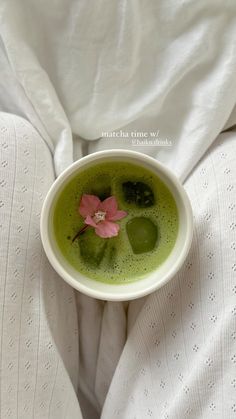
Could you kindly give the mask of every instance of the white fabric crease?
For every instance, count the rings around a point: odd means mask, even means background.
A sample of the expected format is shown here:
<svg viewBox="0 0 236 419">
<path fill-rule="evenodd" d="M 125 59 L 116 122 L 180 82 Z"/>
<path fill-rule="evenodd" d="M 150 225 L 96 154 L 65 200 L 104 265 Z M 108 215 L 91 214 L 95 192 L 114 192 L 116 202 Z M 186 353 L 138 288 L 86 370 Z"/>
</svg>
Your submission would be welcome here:
<svg viewBox="0 0 236 419">
<path fill-rule="evenodd" d="M 81 137 L 89 141 L 89 152 L 106 148 L 120 147 L 121 139 L 107 138 L 95 142 L 91 141 L 100 138 L 105 131 L 142 129 L 148 123 L 148 131 L 159 131 L 161 137 L 172 141 L 173 146 L 167 149 L 141 146 L 140 150 L 166 163 L 184 180 L 224 126 L 235 104 L 236 81 L 235 70 L 236 62 L 235 41 L 236 33 L 235 16 L 236 6 L 234 1 L 204 0 L 196 2 L 188 1 L 134 2 L 120 1 L 113 3 L 106 0 L 96 3 L 81 1 L 30 1 L 2 0 L 0 4 L 1 36 L 3 45 L 1 56 L 1 109 L 24 116 L 33 123 L 54 153 L 56 172 L 59 173 L 73 161 L 72 136 L 77 143 Z M 128 140 L 121 145 L 125 148 L 133 147 Z M 77 148 L 76 159 L 82 156 L 81 147 Z"/>
</svg>

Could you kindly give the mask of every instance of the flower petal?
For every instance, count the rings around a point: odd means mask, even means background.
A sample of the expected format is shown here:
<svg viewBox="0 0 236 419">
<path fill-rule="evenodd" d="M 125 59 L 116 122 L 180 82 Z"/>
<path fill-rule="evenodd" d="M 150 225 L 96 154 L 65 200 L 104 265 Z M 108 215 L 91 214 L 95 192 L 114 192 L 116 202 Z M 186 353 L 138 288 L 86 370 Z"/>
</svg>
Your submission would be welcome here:
<svg viewBox="0 0 236 419">
<path fill-rule="evenodd" d="M 94 221 L 92 217 L 89 215 L 85 218 L 85 221 L 84 219 L 85 224 L 89 225 L 93 227 L 97 227 L 97 225 Z"/>
<path fill-rule="evenodd" d="M 96 211 L 98 207 L 101 202 L 99 198 L 98 197 L 94 195 L 84 194 L 81 199 L 79 208 L 79 212 L 85 219 L 87 215 L 93 216 Z"/>
<path fill-rule="evenodd" d="M 102 221 L 96 225 L 95 232 L 98 236 L 105 238 L 107 238 L 117 236 L 119 231 L 120 227 L 118 224 L 108 221 Z"/>
<path fill-rule="evenodd" d="M 122 210 L 118 210 L 115 214 L 114 216 L 110 217 L 109 216 L 109 221 L 116 221 L 121 219 L 127 216 L 128 214 L 127 212 Z"/>
<path fill-rule="evenodd" d="M 107 216 L 106 217 L 109 221 L 110 217 L 111 217 L 115 215 L 117 210 L 118 206 L 116 199 L 114 196 L 112 196 L 107 198 L 103 201 L 102 201 L 98 208 L 106 212 Z"/>
</svg>

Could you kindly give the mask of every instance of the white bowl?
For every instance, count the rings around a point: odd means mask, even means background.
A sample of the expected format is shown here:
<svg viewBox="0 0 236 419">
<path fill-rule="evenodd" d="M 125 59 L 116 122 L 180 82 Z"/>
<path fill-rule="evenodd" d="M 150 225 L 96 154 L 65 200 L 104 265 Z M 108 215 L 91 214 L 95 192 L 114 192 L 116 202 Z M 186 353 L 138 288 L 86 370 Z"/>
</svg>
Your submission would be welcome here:
<svg viewBox="0 0 236 419">
<path fill-rule="evenodd" d="M 176 273 L 183 263 L 189 251 L 192 240 L 193 232 L 193 219 L 191 206 L 187 195 L 182 185 L 172 172 L 159 162 L 148 156 L 138 152 L 114 149 L 106 151 L 97 152 L 80 159 L 74 163 L 61 174 L 52 185 L 47 195 L 42 208 L 40 227 L 43 246 L 46 254 L 51 264 L 60 276 L 75 289 L 89 296 L 100 299 L 116 301 L 129 300 L 144 296 L 156 290 L 168 282 Z M 155 173 L 166 185 L 169 189 L 174 197 L 177 206 L 179 218 L 179 228 L 177 238 L 173 249 L 167 258 L 156 270 L 149 273 L 143 278 L 136 281 L 125 284 L 108 284 L 97 281 L 83 275 L 70 265 L 61 252 L 54 237 L 53 224 L 53 213 L 55 204 L 58 196 L 67 183 L 76 175 L 81 171 L 94 164 L 105 162 L 106 161 L 125 161 L 139 165 L 148 169 Z"/>
</svg>

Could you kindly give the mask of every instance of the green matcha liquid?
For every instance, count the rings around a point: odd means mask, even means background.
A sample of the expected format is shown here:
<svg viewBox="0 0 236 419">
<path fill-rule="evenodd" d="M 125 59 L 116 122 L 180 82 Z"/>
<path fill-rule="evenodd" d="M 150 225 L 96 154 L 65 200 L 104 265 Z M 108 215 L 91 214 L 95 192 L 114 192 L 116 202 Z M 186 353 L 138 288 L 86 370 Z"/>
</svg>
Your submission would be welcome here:
<svg viewBox="0 0 236 419">
<path fill-rule="evenodd" d="M 63 255 L 74 268 L 84 275 L 101 282 L 117 284 L 139 280 L 148 273 L 158 268 L 169 255 L 174 246 L 178 231 L 178 214 L 175 200 L 167 187 L 154 173 L 142 167 L 129 163 L 117 161 L 97 164 L 85 169 L 75 176 L 60 193 L 56 203 L 53 218 L 54 230 L 57 243 Z M 91 194 L 99 196 L 101 200 L 109 196 L 115 196 L 118 203 L 118 210 L 125 210 L 129 215 L 117 222 L 120 226 L 119 234 L 115 237 L 103 239 L 95 234 L 94 230 L 91 226 L 72 243 L 73 238 L 84 225 L 84 220 L 78 210 L 82 194 Z M 138 242 L 142 236 L 142 226 L 145 230 L 144 235 L 150 235 L 150 242 L 142 249 L 143 244 Z M 155 243 L 154 248 L 148 252 L 147 249 L 151 242 Z M 135 191 L 136 202 L 131 200 Z M 142 185 L 146 185 L 147 190 L 142 190 Z M 151 200 L 145 199 L 150 197 L 150 190 L 152 193 Z M 139 223 L 143 224 L 139 231 Z"/>
</svg>

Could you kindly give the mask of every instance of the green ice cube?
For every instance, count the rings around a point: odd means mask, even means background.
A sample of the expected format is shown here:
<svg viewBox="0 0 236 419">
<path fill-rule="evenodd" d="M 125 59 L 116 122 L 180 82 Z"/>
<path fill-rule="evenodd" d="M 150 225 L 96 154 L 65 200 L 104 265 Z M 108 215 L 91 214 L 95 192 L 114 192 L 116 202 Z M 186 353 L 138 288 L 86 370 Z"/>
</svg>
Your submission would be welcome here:
<svg viewBox="0 0 236 419">
<path fill-rule="evenodd" d="M 102 201 L 111 196 L 112 195 L 111 191 L 111 187 L 110 180 L 109 176 L 103 175 L 99 175 L 94 182 L 94 184 L 91 188 L 90 194 L 95 195 Z"/>
<path fill-rule="evenodd" d="M 127 222 L 126 228 L 127 233 L 132 249 L 135 254 L 139 254 L 148 252 L 154 249 L 157 241 L 158 234 L 157 227 L 149 218 L 143 217 L 136 217 Z"/>
<path fill-rule="evenodd" d="M 90 265 L 92 267 L 98 267 L 100 264 L 104 256 L 107 245 L 107 239 L 102 238 L 97 235 L 96 234 L 94 229 L 90 228 L 88 228 L 85 232 L 78 237 L 78 241 L 80 250 L 81 257 L 82 257 L 86 264 Z"/>
<path fill-rule="evenodd" d="M 122 184 L 122 188 L 124 196 L 124 200 L 129 204 L 135 204 L 139 207 L 143 208 L 152 206 L 155 203 L 154 194 L 152 190 L 148 185 L 143 182 L 138 181 L 136 182 L 127 181 Z"/>
<path fill-rule="evenodd" d="M 113 268 L 116 261 L 117 255 L 117 250 L 115 245 L 113 241 L 112 243 L 112 239 L 109 239 L 108 245 L 106 251 L 106 259 L 107 263 L 110 268 Z"/>
</svg>

